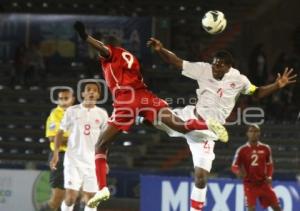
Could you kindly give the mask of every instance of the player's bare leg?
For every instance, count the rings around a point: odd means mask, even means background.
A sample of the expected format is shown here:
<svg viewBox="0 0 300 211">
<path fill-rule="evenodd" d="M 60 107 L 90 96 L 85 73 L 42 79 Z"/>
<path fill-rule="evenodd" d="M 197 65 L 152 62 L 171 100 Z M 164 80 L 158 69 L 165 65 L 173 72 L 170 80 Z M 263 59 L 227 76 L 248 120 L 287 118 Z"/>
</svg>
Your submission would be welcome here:
<svg viewBox="0 0 300 211">
<path fill-rule="evenodd" d="M 190 132 L 194 130 L 207 130 L 209 129 L 213 131 L 223 143 L 228 141 L 228 134 L 224 126 L 217 122 L 218 121 L 210 120 L 207 121 L 195 119 L 191 119 L 185 122 L 171 111 L 170 108 L 164 108 L 159 112 L 158 117 L 158 119 L 166 125 L 172 129 L 176 131 L 184 134 Z"/>
<path fill-rule="evenodd" d="M 279 205 L 271 205 L 272 209 L 275 211 L 282 211 L 282 210 Z"/>
<path fill-rule="evenodd" d="M 95 195 L 95 193 L 87 192 L 83 192 L 83 197 L 82 195 L 83 200 L 86 205 L 84 209 L 84 211 L 97 211 L 97 208 L 92 208 L 87 205 L 89 200 Z"/>
<path fill-rule="evenodd" d="M 60 207 L 65 195 L 65 190 L 58 188 L 52 188 L 52 192 L 51 197 L 45 204 L 41 205 L 40 209 L 38 210 L 41 211 L 56 210 Z"/>
<path fill-rule="evenodd" d="M 204 206 L 206 196 L 207 188 L 207 183 L 209 175 L 209 172 L 204 169 L 197 167 L 195 167 L 195 172 L 194 179 L 195 183 L 193 189 L 192 188 L 191 201 L 191 210 L 193 210 L 202 211 Z"/>
<path fill-rule="evenodd" d="M 109 147 L 109 145 L 113 142 L 115 138 L 121 131 L 117 128 L 113 126 L 108 124 L 103 132 L 99 138 L 98 143 L 97 141 L 95 148 L 97 149 L 95 150 L 96 154 L 95 156 L 96 174 L 98 183 L 99 191 L 88 201 L 87 205 L 92 208 L 97 207 L 101 201 L 107 200 L 110 196 L 110 193 L 107 187 L 106 177 L 107 171 L 107 154 Z"/>
<path fill-rule="evenodd" d="M 62 203 L 61 207 L 61 211 L 73 211 L 74 206 L 78 196 L 79 195 L 79 191 L 74 190 L 70 189 L 66 189 L 66 193 L 64 201 Z"/>
<path fill-rule="evenodd" d="M 184 134 L 193 130 L 191 127 L 192 126 L 191 124 L 189 125 L 180 118 L 173 113 L 169 108 L 163 108 L 158 114 L 158 119 L 172 129 L 176 131 Z M 204 121 L 202 122 L 195 122 L 199 125 L 198 127 L 204 130 L 207 129 L 208 129 L 207 126 Z"/>
<path fill-rule="evenodd" d="M 61 204 L 64 199 L 65 194 L 65 190 L 57 188 L 53 188 L 52 190 L 52 194 L 50 199 L 48 203 L 50 208 L 54 209 L 54 210 L 58 209 L 61 205 Z"/>
</svg>

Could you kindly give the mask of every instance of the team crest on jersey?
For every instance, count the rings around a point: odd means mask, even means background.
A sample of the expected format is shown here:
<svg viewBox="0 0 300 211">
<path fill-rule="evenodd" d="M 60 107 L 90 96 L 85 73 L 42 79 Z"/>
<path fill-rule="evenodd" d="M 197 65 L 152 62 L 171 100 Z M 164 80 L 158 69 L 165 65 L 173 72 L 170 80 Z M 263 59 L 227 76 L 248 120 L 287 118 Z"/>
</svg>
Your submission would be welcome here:
<svg viewBox="0 0 300 211">
<path fill-rule="evenodd" d="M 55 130 L 56 126 L 55 122 L 51 122 L 49 125 L 49 130 Z"/>
<path fill-rule="evenodd" d="M 101 120 L 97 119 L 95 120 L 96 124 L 99 124 L 101 122 L 99 121 Z"/>
<path fill-rule="evenodd" d="M 233 81 L 231 84 L 230 82 L 230 87 L 234 89 L 236 86 L 236 85 Z"/>
<path fill-rule="evenodd" d="M 256 153 L 263 154 L 264 152 L 264 150 L 258 150 L 258 152 Z"/>
</svg>

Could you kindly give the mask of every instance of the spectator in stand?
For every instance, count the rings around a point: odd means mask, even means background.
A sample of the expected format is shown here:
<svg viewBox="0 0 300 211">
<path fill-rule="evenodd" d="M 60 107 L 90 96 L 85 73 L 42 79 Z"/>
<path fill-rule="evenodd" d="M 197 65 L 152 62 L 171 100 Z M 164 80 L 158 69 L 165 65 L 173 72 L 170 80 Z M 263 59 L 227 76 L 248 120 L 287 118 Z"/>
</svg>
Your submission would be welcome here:
<svg viewBox="0 0 300 211">
<path fill-rule="evenodd" d="M 25 77 L 25 85 L 28 86 L 38 85 L 40 83 L 41 85 L 45 84 L 44 81 L 46 76 L 45 71 L 45 65 L 43 57 L 41 53 L 37 44 L 31 44 L 31 45 L 25 55 L 25 59 L 26 65 L 24 77 Z"/>
<path fill-rule="evenodd" d="M 260 85 L 265 84 L 268 78 L 267 59 L 264 49 L 264 48 L 263 44 L 258 44 L 253 50 L 250 56 L 249 63 L 249 71 L 251 72 L 250 77 L 250 81 L 251 81 L 255 84 Z"/>
</svg>

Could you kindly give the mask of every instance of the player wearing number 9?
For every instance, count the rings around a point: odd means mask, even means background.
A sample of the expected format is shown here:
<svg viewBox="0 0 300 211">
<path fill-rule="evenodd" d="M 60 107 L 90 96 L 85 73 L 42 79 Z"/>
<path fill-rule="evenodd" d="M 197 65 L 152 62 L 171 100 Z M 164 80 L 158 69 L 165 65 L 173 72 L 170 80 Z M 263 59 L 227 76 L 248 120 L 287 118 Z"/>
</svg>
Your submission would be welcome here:
<svg viewBox="0 0 300 211">
<path fill-rule="evenodd" d="M 106 155 L 110 144 L 114 141 L 114 137 L 122 131 L 128 131 L 134 123 L 136 116 L 140 115 L 149 123 L 157 122 L 157 120 L 162 122 L 175 131 L 185 134 L 194 130 L 206 130 L 212 127 L 214 131 L 223 141 L 227 141 L 228 137 L 226 129 L 220 124 L 216 126 L 214 122 L 206 124 L 205 120 L 191 119 L 184 121 L 173 113 L 166 102 L 159 98 L 148 89 L 144 82 L 141 74 L 139 62 L 135 56 L 120 46 L 120 42 L 114 37 L 110 36 L 103 40 L 103 42 L 95 39 L 86 32 L 84 24 L 80 22 L 75 22 L 74 27 L 81 39 L 97 50 L 100 54 L 99 61 L 102 67 L 104 77 L 113 96 L 114 102 L 113 104 L 114 110 L 112 115 L 108 122 L 108 126 L 102 134 L 96 146 L 96 172 L 99 186 L 99 190 L 95 196 L 87 204 L 92 207 L 97 207 L 100 202 L 109 198 L 110 194 L 106 182 Z"/>
<path fill-rule="evenodd" d="M 82 187 L 83 197 L 86 203 L 95 193 L 98 190 L 95 169 L 95 145 L 101 132 L 102 132 L 108 118 L 107 112 L 103 109 L 95 105 L 101 94 L 101 88 L 99 84 L 92 80 L 83 83 L 81 88 L 82 91 L 83 103 L 69 107 L 65 112 L 58 132 L 54 139 L 55 146 L 54 149 L 53 156 L 50 162 L 50 166 L 53 171 L 55 171 L 59 157 L 58 154 L 60 146 L 61 145 L 64 131 L 69 131 L 70 135 L 68 139 L 68 147 L 64 157 L 64 188 L 66 189 L 65 198 L 61 206 L 61 211 L 66 211 L 73 210 L 74 204 Z M 86 206 L 84 210 L 87 211 L 96 211 L 96 209 Z"/>
<path fill-rule="evenodd" d="M 272 179 L 273 169 L 273 165 L 271 149 L 267 144 L 263 144 L 260 140 L 260 129 L 258 125 L 249 125 L 247 132 L 248 142 L 237 149 L 232 166 L 232 172 L 238 176 L 243 178 L 244 187 L 244 191 L 246 198 L 246 206 L 248 207 L 248 211 L 255 211 L 256 201 L 258 198 L 262 207 L 266 208 L 270 206 L 276 211 L 280 211 L 281 209 L 279 205 L 279 202 L 271 185 Z"/>
</svg>

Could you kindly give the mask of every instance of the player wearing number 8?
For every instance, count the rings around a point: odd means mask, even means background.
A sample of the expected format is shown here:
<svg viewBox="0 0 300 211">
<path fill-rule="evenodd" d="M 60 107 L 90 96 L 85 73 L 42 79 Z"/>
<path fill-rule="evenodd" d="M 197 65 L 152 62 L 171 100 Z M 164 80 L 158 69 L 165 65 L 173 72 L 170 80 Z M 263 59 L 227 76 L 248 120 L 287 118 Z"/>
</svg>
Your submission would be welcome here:
<svg viewBox="0 0 300 211">
<path fill-rule="evenodd" d="M 70 135 L 68 141 L 68 148 L 65 154 L 64 161 L 64 175 L 65 179 L 64 186 L 66 190 L 65 198 L 61 206 L 61 211 L 72 211 L 77 197 L 80 190 L 82 188 L 85 204 L 94 195 L 97 190 L 97 182 L 95 170 L 95 145 L 101 132 L 102 132 L 108 118 L 107 112 L 103 109 L 96 106 L 96 103 L 100 96 L 101 92 L 101 86 L 92 80 L 83 84 L 83 90 L 82 95 L 84 99 L 82 103 L 68 108 L 65 113 L 61 123 L 60 128 L 55 138 L 55 147 L 52 160 L 50 162 L 50 166 L 52 170 L 56 170 L 56 166 L 59 158 L 58 156 L 59 148 L 61 144 L 64 131 L 69 131 Z M 87 211 L 96 211 L 96 209 L 86 206 L 84 210 Z"/>
<path fill-rule="evenodd" d="M 247 132 L 248 142 L 242 146 L 237 149 L 233 162 L 231 169 L 233 173 L 242 178 L 243 178 L 244 187 L 244 191 L 246 198 L 246 204 L 248 208 L 248 211 L 254 211 L 255 209 L 257 198 L 262 206 L 262 207 L 266 208 L 270 206 L 276 211 L 280 211 L 281 209 L 279 205 L 279 202 L 274 191 L 271 186 L 273 170 L 273 165 L 271 149 L 268 145 L 260 142 L 260 129 L 258 125 L 249 125 Z"/>
</svg>

